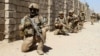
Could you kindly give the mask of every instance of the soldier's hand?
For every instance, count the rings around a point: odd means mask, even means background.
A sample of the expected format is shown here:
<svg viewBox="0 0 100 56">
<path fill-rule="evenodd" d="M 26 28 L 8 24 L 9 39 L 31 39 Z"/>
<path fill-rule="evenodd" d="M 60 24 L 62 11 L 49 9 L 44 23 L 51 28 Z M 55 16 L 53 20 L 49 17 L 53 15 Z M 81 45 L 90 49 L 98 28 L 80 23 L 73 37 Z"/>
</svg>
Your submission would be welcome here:
<svg viewBox="0 0 100 56">
<path fill-rule="evenodd" d="M 59 24 L 55 24 L 55 26 L 59 26 Z"/>
<path fill-rule="evenodd" d="M 19 30 L 22 30 L 24 27 L 24 25 L 19 25 Z"/>
</svg>

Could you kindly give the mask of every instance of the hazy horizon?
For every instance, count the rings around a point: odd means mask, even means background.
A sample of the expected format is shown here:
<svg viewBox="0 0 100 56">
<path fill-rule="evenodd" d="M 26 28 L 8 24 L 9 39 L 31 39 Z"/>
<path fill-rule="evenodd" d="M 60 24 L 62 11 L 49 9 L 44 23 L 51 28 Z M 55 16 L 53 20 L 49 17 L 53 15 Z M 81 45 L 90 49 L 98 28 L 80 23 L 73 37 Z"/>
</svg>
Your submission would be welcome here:
<svg viewBox="0 0 100 56">
<path fill-rule="evenodd" d="M 85 2 L 87 2 L 89 5 L 90 9 L 95 11 L 96 13 L 100 13 L 100 6 L 99 8 L 100 4 L 100 0 L 96 1 L 98 0 L 79 0 L 84 3 Z"/>
</svg>

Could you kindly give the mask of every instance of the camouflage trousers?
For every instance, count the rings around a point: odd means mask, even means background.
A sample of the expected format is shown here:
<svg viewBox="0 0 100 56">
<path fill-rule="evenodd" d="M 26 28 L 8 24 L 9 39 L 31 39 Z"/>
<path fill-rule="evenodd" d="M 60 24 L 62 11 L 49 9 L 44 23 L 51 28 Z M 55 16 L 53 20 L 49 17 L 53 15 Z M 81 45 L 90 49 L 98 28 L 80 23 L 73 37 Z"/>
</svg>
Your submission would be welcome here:
<svg viewBox="0 0 100 56">
<path fill-rule="evenodd" d="M 91 18 L 91 25 L 93 25 L 95 21 L 95 19 L 93 18 Z"/>
<path fill-rule="evenodd" d="M 78 32 L 79 24 L 78 22 L 70 22 L 69 25 L 69 32 L 72 33 L 77 33 Z"/>
<path fill-rule="evenodd" d="M 63 34 L 64 35 L 68 35 L 68 30 L 64 28 L 60 29 L 56 29 L 54 32 L 54 35 Z"/>
<path fill-rule="evenodd" d="M 78 26 L 78 30 L 82 30 L 84 25 L 84 20 L 80 21 L 79 20 Z"/>
<path fill-rule="evenodd" d="M 22 52 L 26 52 L 30 50 L 36 46 L 36 43 L 38 43 L 37 49 L 37 53 L 41 55 L 45 52 L 43 52 L 44 42 L 38 37 L 40 36 L 35 36 L 37 35 L 33 36 L 28 36 L 26 37 L 25 35 L 24 40 L 22 46 L 21 50 L 22 48 Z M 46 36 L 47 28 L 43 28 L 42 31 L 43 39 L 46 40 Z"/>
</svg>

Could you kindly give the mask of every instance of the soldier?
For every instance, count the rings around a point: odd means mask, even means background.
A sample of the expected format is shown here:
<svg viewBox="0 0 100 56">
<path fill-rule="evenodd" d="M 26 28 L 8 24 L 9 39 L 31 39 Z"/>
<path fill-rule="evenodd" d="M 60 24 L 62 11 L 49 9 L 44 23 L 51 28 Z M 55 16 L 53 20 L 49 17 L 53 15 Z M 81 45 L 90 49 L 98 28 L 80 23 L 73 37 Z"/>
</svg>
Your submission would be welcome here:
<svg viewBox="0 0 100 56">
<path fill-rule="evenodd" d="M 37 52 L 39 55 L 43 55 L 45 53 L 43 51 L 44 43 L 46 39 L 46 34 L 47 28 L 44 27 L 43 24 L 44 26 L 43 17 L 42 18 L 39 14 L 39 9 L 38 4 L 34 3 L 33 3 L 29 5 L 30 14 L 24 17 L 21 21 L 21 25 L 19 27 L 20 30 L 24 32 L 24 36 L 25 38 L 22 45 L 22 52 L 26 52 L 30 50 L 30 49 L 36 45 L 37 42 L 38 44 L 37 48 Z M 33 29 L 32 26 L 32 24 L 29 20 L 29 19 L 33 20 L 31 21 L 34 22 L 35 25 Z M 37 31 L 39 32 L 40 34 L 38 34 Z M 41 33 L 42 37 L 40 37 L 40 36 Z M 36 26 L 37 26 L 37 27 L 36 28 Z M 44 41 L 43 42 L 43 40 L 44 40 Z"/>
<path fill-rule="evenodd" d="M 97 21 L 99 22 L 100 19 L 100 15 L 98 13 L 97 15 Z"/>
<path fill-rule="evenodd" d="M 95 13 L 92 13 L 91 18 L 91 25 L 93 25 L 96 19 L 96 17 Z"/>
<path fill-rule="evenodd" d="M 55 19 L 55 26 L 56 30 L 54 32 L 55 35 L 61 34 L 65 35 L 69 35 L 67 29 L 67 24 L 66 26 L 67 23 L 66 18 L 65 20 L 64 15 L 62 11 L 59 12 L 59 17 Z"/>
<path fill-rule="evenodd" d="M 79 20 L 77 15 L 74 14 L 74 10 L 70 10 L 67 18 L 69 27 L 69 32 L 72 33 L 77 33 L 78 31 L 78 20 Z"/>
<path fill-rule="evenodd" d="M 78 27 L 80 31 L 82 29 L 85 21 L 85 14 L 82 10 L 79 15 L 79 27 Z"/>
</svg>

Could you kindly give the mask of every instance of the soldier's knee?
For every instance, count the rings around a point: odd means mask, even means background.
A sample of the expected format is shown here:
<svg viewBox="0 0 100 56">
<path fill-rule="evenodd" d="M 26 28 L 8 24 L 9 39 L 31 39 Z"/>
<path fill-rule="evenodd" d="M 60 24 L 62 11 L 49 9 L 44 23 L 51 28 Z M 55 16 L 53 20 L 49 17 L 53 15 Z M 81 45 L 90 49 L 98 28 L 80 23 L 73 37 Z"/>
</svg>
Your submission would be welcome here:
<svg viewBox="0 0 100 56">
<path fill-rule="evenodd" d="M 21 51 L 23 52 L 27 52 L 29 50 L 25 48 L 22 48 Z"/>
<path fill-rule="evenodd" d="M 43 35 L 45 32 L 46 34 L 46 30 L 42 30 Z"/>
<path fill-rule="evenodd" d="M 22 52 L 26 52 L 29 51 L 30 47 L 31 49 L 32 43 L 28 42 L 24 42 L 22 45 L 21 50 Z"/>
<path fill-rule="evenodd" d="M 22 45 L 21 50 L 23 52 L 27 52 L 30 48 L 32 45 L 33 41 L 33 37 L 28 38 L 24 39 L 24 41 Z"/>
<path fill-rule="evenodd" d="M 54 35 L 58 35 L 58 32 L 56 31 L 55 30 Z"/>
<path fill-rule="evenodd" d="M 48 28 L 46 27 L 42 29 L 42 32 L 47 32 L 48 30 Z"/>
</svg>

